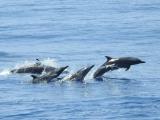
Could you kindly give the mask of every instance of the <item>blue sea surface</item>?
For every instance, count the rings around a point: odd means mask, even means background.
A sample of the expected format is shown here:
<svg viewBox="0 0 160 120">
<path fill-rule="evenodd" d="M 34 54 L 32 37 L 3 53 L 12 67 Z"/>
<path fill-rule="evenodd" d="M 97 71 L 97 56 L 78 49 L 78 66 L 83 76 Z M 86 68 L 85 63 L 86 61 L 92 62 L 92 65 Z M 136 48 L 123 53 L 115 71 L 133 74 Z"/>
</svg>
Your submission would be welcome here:
<svg viewBox="0 0 160 120">
<path fill-rule="evenodd" d="M 3 120 L 160 120 L 160 45 L 160 0 L 29 0 L 1 0 L 0 5 L 0 119 Z M 29 82 L 31 79 L 30 75 L 22 75 L 8 74 L 7 71 L 19 65 L 23 65 L 27 61 L 33 61 L 37 58 L 44 60 L 54 60 L 56 64 L 61 66 L 65 65 L 69 65 L 69 71 L 75 71 L 85 66 L 94 64 L 96 65 L 86 78 L 86 84 L 76 83 L 68 83 L 62 84 L 58 83 L 44 84 L 32 84 Z M 147 63 L 131 67 L 130 71 L 119 70 L 105 74 L 106 79 L 102 82 L 96 82 L 91 77 L 93 73 L 105 60 L 106 55 L 115 57 L 130 56 L 138 57 Z"/>
</svg>

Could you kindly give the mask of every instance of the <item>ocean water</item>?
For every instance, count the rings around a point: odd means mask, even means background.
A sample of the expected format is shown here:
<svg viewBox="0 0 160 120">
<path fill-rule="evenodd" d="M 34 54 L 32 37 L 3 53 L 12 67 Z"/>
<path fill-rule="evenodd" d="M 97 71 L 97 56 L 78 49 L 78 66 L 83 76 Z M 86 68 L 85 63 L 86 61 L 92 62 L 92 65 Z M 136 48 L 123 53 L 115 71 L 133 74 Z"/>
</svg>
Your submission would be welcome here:
<svg viewBox="0 0 160 120">
<path fill-rule="evenodd" d="M 1 0 L 0 5 L 0 119 L 5 120 L 84 120 L 160 120 L 160 78 L 159 74 L 160 68 L 160 11 L 160 0 L 77 0 L 15 0 Z M 69 71 L 73 72 L 84 66 L 95 64 L 94 68 L 85 79 L 86 84 L 76 83 L 68 83 L 62 84 L 58 83 L 46 84 L 32 84 L 29 82 L 31 79 L 30 75 L 15 75 L 9 73 L 9 70 L 22 65 L 33 63 L 37 57 L 47 64 L 60 66 L 69 65 Z M 92 79 L 92 74 L 105 60 L 106 55 L 115 57 L 128 56 L 132 56 L 139 57 L 147 63 L 131 67 L 129 71 L 120 70 L 105 74 L 106 79 L 102 82 L 97 82 Z"/>
</svg>

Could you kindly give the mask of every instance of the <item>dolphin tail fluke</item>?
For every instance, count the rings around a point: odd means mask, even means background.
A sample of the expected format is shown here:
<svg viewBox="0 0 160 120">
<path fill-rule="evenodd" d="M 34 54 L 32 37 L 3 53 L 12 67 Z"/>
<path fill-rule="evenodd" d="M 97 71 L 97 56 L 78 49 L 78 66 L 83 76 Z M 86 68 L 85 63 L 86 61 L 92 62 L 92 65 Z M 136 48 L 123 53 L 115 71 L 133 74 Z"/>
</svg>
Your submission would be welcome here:
<svg viewBox="0 0 160 120">
<path fill-rule="evenodd" d="M 35 79 L 38 77 L 35 75 L 31 75 L 32 78 Z"/>
<path fill-rule="evenodd" d="M 113 58 L 109 56 L 104 56 L 108 59 L 106 60 L 109 61 Z"/>
</svg>

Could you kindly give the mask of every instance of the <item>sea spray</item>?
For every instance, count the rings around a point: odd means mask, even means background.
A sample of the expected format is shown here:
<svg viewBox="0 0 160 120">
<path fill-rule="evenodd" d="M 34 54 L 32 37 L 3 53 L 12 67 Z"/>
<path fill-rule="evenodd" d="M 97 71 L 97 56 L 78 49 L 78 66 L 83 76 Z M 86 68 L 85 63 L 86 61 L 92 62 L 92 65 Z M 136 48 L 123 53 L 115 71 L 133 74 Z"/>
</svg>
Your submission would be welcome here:
<svg viewBox="0 0 160 120">
<path fill-rule="evenodd" d="M 10 70 L 9 69 L 5 69 L 1 71 L 0 72 L 0 76 L 8 76 L 10 74 Z"/>
</svg>

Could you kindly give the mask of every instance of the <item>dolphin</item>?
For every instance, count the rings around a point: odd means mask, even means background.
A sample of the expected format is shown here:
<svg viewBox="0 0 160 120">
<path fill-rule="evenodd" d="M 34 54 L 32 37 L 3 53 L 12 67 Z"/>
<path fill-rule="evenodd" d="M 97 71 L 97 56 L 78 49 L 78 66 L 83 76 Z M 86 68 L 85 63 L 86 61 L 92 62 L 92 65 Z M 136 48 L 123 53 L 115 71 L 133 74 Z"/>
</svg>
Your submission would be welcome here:
<svg viewBox="0 0 160 120">
<path fill-rule="evenodd" d="M 32 83 L 36 83 L 47 82 L 48 83 L 53 81 L 57 81 L 59 79 L 54 79 L 56 78 L 67 68 L 69 67 L 67 66 L 63 67 L 57 68 L 53 71 L 49 71 L 51 72 L 45 74 L 41 76 L 31 75 L 32 79 L 33 77 Z"/>
<path fill-rule="evenodd" d="M 144 63 L 146 62 L 139 59 L 140 58 L 132 57 L 127 57 L 113 58 L 109 56 L 105 56 L 107 59 L 107 61 L 98 68 L 93 75 L 94 78 L 98 78 L 100 77 L 107 72 L 110 71 L 116 70 L 120 68 L 125 68 L 127 72 L 128 69 L 129 70 L 132 65 L 141 64 L 139 63 Z"/>
<path fill-rule="evenodd" d="M 90 65 L 90 66 L 82 68 L 73 74 L 72 73 L 71 78 L 70 76 L 67 80 L 77 81 L 82 82 L 83 82 L 85 77 L 88 73 L 94 66 L 95 65 Z"/>
<path fill-rule="evenodd" d="M 109 67 L 103 66 L 101 66 L 94 72 L 93 77 L 94 78 L 99 78 L 100 77 L 107 72 L 111 70 L 111 68 Z"/>
<path fill-rule="evenodd" d="M 29 66 L 23 67 L 21 67 L 17 69 L 13 69 L 12 68 L 11 73 L 26 73 L 37 74 L 41 74 L 43 71 L 48 72 L 53 71 L 57 68 L 54 67 L 43 65 L 39 59 L 37 57 L 35 64 Z"/>
<path fill-rule="evenodd" d="M 11 70 L 11 73 L 26 73 L 37 74 L 41 74 L 43 71 L 48 72 L 53 71 L 57 68 L 49 66 L 48 66 L 30 66 L 26 67 L 23 67 L 16 69 Z"/>
<path fill-rule="evenodd" d="M 121 68 L 125 68 L 127 72 L 128 69 L 129 70 L 132 65 L 141 64 L 141 63 L 145 63 L 146 62 L 141 60 L 141 59 L 134 57 L 127 57 L 113 58 L 109 56 L 105 56 L 107 59 L 106 63 L 103 64 L 109 66 L 112 68 L 113 67 L 114 68 L 118 68 L 116 69 Z"/>
</svg>

